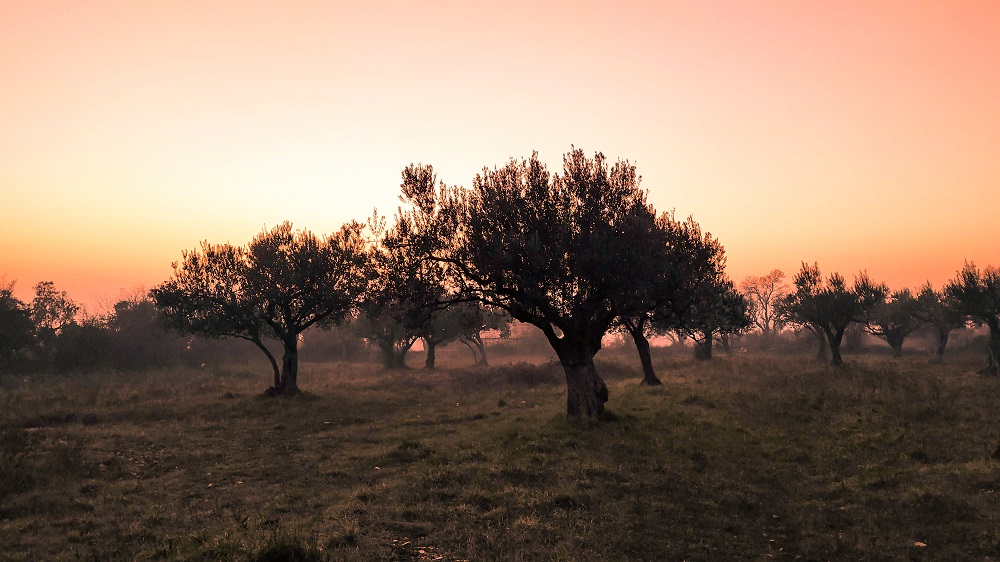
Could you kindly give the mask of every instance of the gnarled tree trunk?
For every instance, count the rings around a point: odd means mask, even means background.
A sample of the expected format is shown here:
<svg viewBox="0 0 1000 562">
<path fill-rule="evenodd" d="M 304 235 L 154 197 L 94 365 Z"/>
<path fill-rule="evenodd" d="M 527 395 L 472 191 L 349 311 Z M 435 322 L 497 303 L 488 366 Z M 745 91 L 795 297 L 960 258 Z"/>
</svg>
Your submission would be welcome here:
<svg viewBox="0 0 1000 562">
<path fill-rule="evenodd" d="M 425 369 L 435 369 L 436 352 L 437 342 L 432 339 L 425 338 L 424 342 L 426 349 Z"/>
<path fill-rule="evenodd" d="M 934 363 L 943 363 L 943 355 L 947 345 L 950 335 L 950 329 L 943 329 L 939 328 L 937 331 L 937 343 L 935 351 L 935 356 L 933 360 Z"/>
<path fill-rule="evenodd" d="M 298 355 L 297 348 L 298 340 L 297 335 L 282 339 L 284 354 L 283 352 L 281 378 L 280 383 L 275 389 L 277 394 L 293 394 L 298 391 L 297 384 Z"/>
<path fill-rule="evenodd" d="M 597 372 L 593 360 L 596 351 L 564 344 L 560 344 L 556 351 L 566 374 L 567 388 L 567 414 L 576 417 L 584 416 L 589 417 L 596 417 L 604 412 L 604 405 L 608 399 L 608 388 Z"/>
<path fill-rule="evenodd" d="M 845 329 L 838 329 L 836 330 L 825 330 L 831 354 L 831 366 L 837 367 L 843 365 L 843 360 L 841 354 L 841 345 Z"/>
<path fill-rule="evenodd" d="M 655 374 L 652 363 L 650 349 L 650 345 L 641 326 L 635 326 L 629 323 L 625 323 L 625 327 L 631 336 L 635 344 L 639 356 L 643 371 L 643 377 L 642 384 L 650 386 L 661 385 L 661 381 Z"/>
</svg>

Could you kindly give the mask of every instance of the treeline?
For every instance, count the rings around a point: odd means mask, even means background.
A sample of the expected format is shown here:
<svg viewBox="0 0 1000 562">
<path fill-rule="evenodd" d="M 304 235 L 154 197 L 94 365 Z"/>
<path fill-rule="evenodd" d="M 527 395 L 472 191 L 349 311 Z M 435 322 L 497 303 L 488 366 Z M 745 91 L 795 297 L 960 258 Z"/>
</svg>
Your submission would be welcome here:
<svg viewBox="0 0 1000 562">
<path fill-rule="evenodd" d="M 634 166 L 623 160 L 610 166 L 602 153 L 589 157 L 575 147 L 563 157 L 562 173 L 551 173 L 537 156 L 481 171 L 468 189 L 439 182 L 431 165 L 410 165 L 402 171 L 401 205 L 391 223 L 376 213 L 364 223 L 350 222 L 329 236 L 319 236 L 286 223 L 261 233 L 245 246 L 207 243 L 183 253 L 170 278 L 149 293 L 163 321 L 179 334 L 243 339 L 261 350 L 273 369 L 272 395 L 297 392 L 299 342 L 304 331 L 347 325 L 378 351 L 385 367 L 398 367 L 415 341 L 424 340 L 432 367 L 436 345 L 457 340 L 477 349 L 476 362 L 487 362 L 481 334 L 490 329 L 503 333 L 513 320 L 538 328 L 563 365 L 567 383 L 567 412 L 572 415 L 595 416 L 602 412 L 609 393 L 593 362 L 609 332 L 627 333 L 636 344 L 646 384 L 659 384 L 649 352 L 649 337 L 669 333 L 694 341 L 698 358 L 711 359 L 713 344 L 757 329 L 765 341 L 788 329 L 812 332 L 834 366 L 842 363 L 840 347 L 849 326 L 861 325 L 899 352 L 906 337 L 920 326 L 934 326 L 939 338 L 938 355 L 943 354 L 950 331 L 969 322 L 990 327 L 987 371 L 995 373 L 1000 340 L 1000 275 L 994 267 L 980 270 L 970 263 L 940 292 L 930 287 L 895 292 L 861 274 L 851 286 L 837 273 L 824 278 L 817 266 L 804 264 L 787 288 L 780 272 L 747 279 L 737 288 L 725 273 L 726 256 L 722 244 L 690 217 L 682 221 L 671 213 L 659 213 L 648 203 Z M 280 357 L 267 346 L 268 340 L 280 343 Z"/>
</svg>

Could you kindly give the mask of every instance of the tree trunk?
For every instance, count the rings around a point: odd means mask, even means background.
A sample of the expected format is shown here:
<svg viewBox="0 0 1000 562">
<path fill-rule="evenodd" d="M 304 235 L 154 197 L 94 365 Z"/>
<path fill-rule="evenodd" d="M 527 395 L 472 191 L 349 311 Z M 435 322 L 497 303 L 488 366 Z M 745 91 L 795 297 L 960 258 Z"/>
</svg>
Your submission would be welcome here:
<svg viewBox="0 0 1000 562">
<path fill-rule="evenodd" d="M 943 363 L 943 356 L 950 334 L 950 330 L 938 329 L 937 334 L 937 346 L 935 352 L 935 356 L 933 360 L 934 363 Z"/>
<path fill-rule="evenodd" d="M 274 382 L 273 388 L 278 389 L 281 384 L 280 371 L 276 359 L 263 342 L 259 339 L 248 339 L 253 343 L 264 353 L 272 366 Z"/>
<path fill-rule="evenodd" d="M 988 346 L 988 366 L 979 372 L 985 375 L 997 376 L 1000 372 L 1000 367 L 998 367 L 998 361 L 1000 361 L 1000 323 L 989 324 L 990 332 Z"/>
<path fill-rule="evenodd" d="M 378 341 L 377 345 L 379 349 L 382 360 L 383 367 L 387 369 L 401 369 L 405 367 L 405 356 L 410 346 L 397 350 L 393 341 Z"/>
<path fill-rule="evenodd" d="M 284 352 L 282 362 L 282 368 L 280 385 L 276 389 L 279 394 L 294 394 L 298 391 L 297 384 L 297 378 L 298 356 L 297 347 L 298 341 L 297 334 L 283 340 L 283 344 Z"/>
<path fill-rule="evenodd" d="M 426 348 L 426 352 L 425 369 L 434 369 L 435 367 L 436 351 L 437 343 L 430 339 L 425 338 L 424 340 Z"/>
<path fill-rule="evenodd" d="M 479 358 L 476 362 L 477 365 L 488 366 L 488 362 L 487 357 L 485 346 L 480 334 L 475 334 L 471 339 L 477 348 L 479 352 Z"/>
<path fill-rule="evenodd" d="M 835 331 L 825 330 L 828 341 L 831 354 L 831 366 L 837 367 L 843 365 L 843 361 L 841 355 L 841 344 L 844 334 L 844 329 L 839 329 Z"/>
<path fill-rule="evenodd" d="M 480 363 L 479 357 L 476 350 L 473 346 L 470 339 L 466 336 L 459 337 L 459 342 L 466 346 L 470 351 L 473 355 L 474 365 L 479 365 Z"/>
<path fill-rule="evenodd" d="M 642 330 L 640 329 L 633 330 L 630 326 L 626 326 L 634 342 L 638 352 L 643 371 L 643 377 L 642 384 L 650 386 L 660 385 L 661 381 L 656 375 L 653 368 L 650 351 L 650 345 Z"/>
<path fill-rule="evenodd" d="M 821 331 L 813 331 L 818 341 L 818 349 L 816 357 L 816 360 L 823 362 L 827 362 L 829 358 L 828 355 L 828 351 L 829 347 L 826 335 Z"/>
<path fill-rule="evenodd" d="M 700 342 L 695 341 L 694 352 L 695 359 L 706 361 L 712 359 L 712 351 L 713 339 L 710 335 Z"/>
<path fill-rule="evenodd" d="M 567 414 L 576 417 L 596 417 L 603 413 L 605 404 L 608 399 L 608 388 L 597 372 L 593 362 L 593 356 L 597 353 L 582 349 L 565 349 L 565 344 L 562 350 L 556 349 L 566 375 L 567 387 Z"/>
</svg>

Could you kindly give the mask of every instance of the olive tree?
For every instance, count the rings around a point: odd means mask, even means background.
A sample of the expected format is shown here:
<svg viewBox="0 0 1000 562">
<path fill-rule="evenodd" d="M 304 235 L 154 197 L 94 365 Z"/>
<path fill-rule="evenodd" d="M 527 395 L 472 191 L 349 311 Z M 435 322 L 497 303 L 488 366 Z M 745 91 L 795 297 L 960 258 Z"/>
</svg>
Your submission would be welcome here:
<svg viewBox="0 0 1000 562">
<path fill-rule="evenodd" d="M 660 215 L 656 219 L 656 231 L 652 234 L 659 238 L 655 251 L 656 259 L 650 259 L 644 276 L 646 283 L 633 288 L 632 293 L 620 297 L 629 299 L 623 313 L 616 321 L 617 328 L 630 336 L 635 344 L 643 371 L 643 384 L 651 386 L 661 384 L 653 368 L 648 337 L 677 331 L 682 319 L 691 310 L 705 285 L 718 275 L 717 269 L 723 266 L 722 246 L 709 235 L 703 238 L 700 226 L 692 217 L 680 222 L 671 211 Z"/>
<path fill-rule="evenodd" d="M 430 226 L 411 239 L 415 249 L 422 245 L 421 254 L 448 267 L 449 280 L 461 299 L 473 299 L 505 311 L 514 319 L 539 327 L 560 359 L 567 381 L 567 412 L 573 416 L 596 416 L 602 413 L 609 393 L 592 360 L 602 346 L 602 339 L 616 318 L 628 312 L 629 296 L 647 282 L 645 275 L 656 258 L 655 214 L 641 189 L 634 165 L 620 161 L 610 168 L 603 153 L 589 159 L 582 150 L 574 149 L 563 157 L 563 173 L 551 174 L 535 152 L 529 160 L 512 160 L 502 167 L 484 170 L 474 178 L 471 188 L 435 189 L 430 185 L 418 193 L 403 193 L 412 206 L 409 212 Z"/>
<path fill-rule="evenodd" d="M 184 252 L 180 263 L 174 263 L 172 277 L 151 291 L 151 295 L 170 326 L 181 332 L 212 337 L 239 337 L 252 342 L 266 354 L 274 372 L 274 385 L 267 391 L 272 394 L 297 393 L 298 345 L 300 334 L 313 325 L 328 326 L 341 322 L 353 308 L 358 297 L 367 285 L 362 269 L 367 255 L 360 224 L 354 222 L 346 224 L 336 233 L 322 238 L 307 230 L 294 231 L 290 223 L 286 222 L 259 234 L 245 247 L 202 243 L 201 248 Z M 265 338 L 275 338 L 281 343 L 283 351 L 280 372 L 276 361 L 264 343 Z"/>
<path fill-rule="evenodd" d="M 916 315 L 919 303 L 908 288 L 896 291 L 886 297 L 887 289 L 884 285 L 874 285 L 866 289 L 876 293 L 869 293 L 869 299 L 874 305 L 867 311 L 864 329 L 874 336 L 886 342 L 892 350 L 894 357 L 901 357 L 903 343 L 908 336 L 919 328 L 921 324 Z"/>
<path fill-rule="evenodd" d="M 928 281 L 920 290 L 916 298 L 917 303 L 913 314 L 921 322 L 931 328 L 934 332 L 937 340 L 935 350 L 934 362 L 939 363 L 943 361 L 943 355 L 952 331 L 964 327 L 966 322 L 966 318 L 955 299 L 948 295 L 946 291 L 936 291 Z"/>
<path fill-rule="evenodd" d="M 845 331 L 851 323 L 864 321 L 865 312 L 873 307 L 879 300 L 884 299 L 884 289 L 871 282 L 866 275 L 862 274 L 857 278 L 853 287 L 849 287 L 843 277 L 837 273 L 831 274 L 824 280 L 817 264 L 810 266 L 803 262 L 801 270 L 793 278 L 794 290 L 783 299 L 781 308 L 784 316 L 794 322 L 824 336 L 831 354 L 831 365 L 838 366 L 843 364 L 840 348 Z"/>
<path fill-rule="evenodd" d="M 1000 268 L 989 266 L 982 270 L 976 267 L 974 263 L 966 263 L 954 279 L 946 285 L 945 292 L 948 297 L 955 299 L 960 311 L 971 318 L 977 325 L 986 325 L 989 330 L 989 340 L 987 346 L 988 364 L 980 373 L 998 375 L 998 360 L 1000 360 Z"/>
</svg>

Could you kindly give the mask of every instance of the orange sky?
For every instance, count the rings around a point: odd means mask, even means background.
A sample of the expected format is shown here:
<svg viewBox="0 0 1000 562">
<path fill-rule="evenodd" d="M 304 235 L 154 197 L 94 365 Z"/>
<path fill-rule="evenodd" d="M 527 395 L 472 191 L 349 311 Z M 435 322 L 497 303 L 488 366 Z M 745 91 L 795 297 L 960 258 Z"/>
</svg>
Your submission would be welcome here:
<svg viewBox="0 0 1000 562">
<path fill-rule="evenodd" d="M 412 162 L 432 163 L 447 183 L 469 185 L 477 170 L 537 151 L 554 168 L 571 145 L 635 162 L 656 208 L 693 216 L 726 246 L 733 279 L 781 268 L 791 277 L 803 260 L 850 276 L 863 269 L 894 287 L 946 282 L 966 259 L 1000 266 L 996 212 L 1000 203 L 1000 2 L 587 2 L 327 2 L 182 1 L 0 2 L 0 270 L 27 300 L 36 281 L 50 280 L 93 308 L 136 286 L 151 286 L 169 277 L 171 262 L 200 241 L 247 243 L 256 232 L 285 220 L 324 233 L 378 210 L 391 215 L 396 208 L 400 169 Z"/>
</svg>

